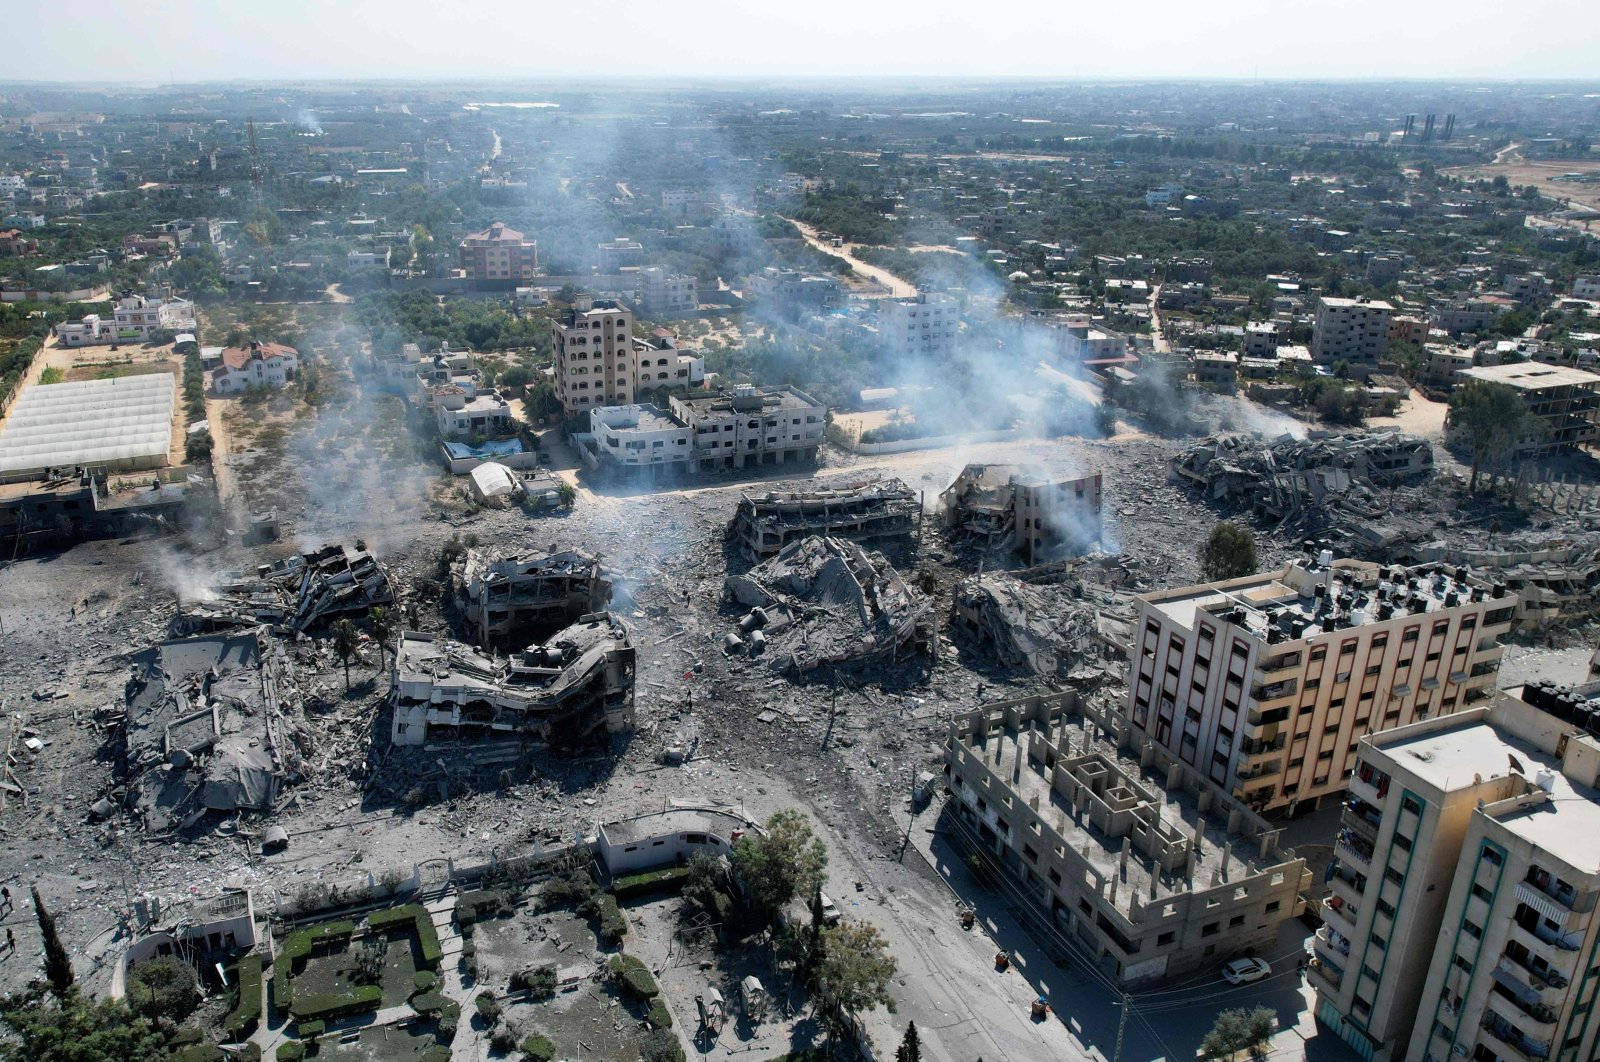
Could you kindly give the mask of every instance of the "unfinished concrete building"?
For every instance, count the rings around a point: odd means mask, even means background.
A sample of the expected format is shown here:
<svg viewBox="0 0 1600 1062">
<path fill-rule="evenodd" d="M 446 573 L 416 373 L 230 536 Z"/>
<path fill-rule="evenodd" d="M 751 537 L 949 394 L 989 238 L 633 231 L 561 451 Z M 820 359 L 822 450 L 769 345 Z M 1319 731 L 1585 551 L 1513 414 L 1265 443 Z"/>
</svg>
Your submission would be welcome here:
<svg viewBox="0 0 1600 1062">
<path fill-rule="evenodd" d="M 1165 754 L 1114 715 L 1098 713 L 1069 692 L 985 705 L 951 723 L 945 768 L 958 835 L 997 859 L 1054 928 L 1091 954 L 1101 969 L 1124 986 L 1214 966 L 1234 954 L 1274 947 L 1281 923 L 1302 913 L 1311 877 L 1302 858 L 1279 846 L 1279 831 L 1211 786 L 1195 770 Z"/>
<path fill-rule="evenodd" d="M 1201 491 L 1207 498 L 1250 509 L 1260 517 L 1281 520 L 1301 518 L 1324 520 L 1337 511 L 1365 520 L 1380 517 L 1388 506 L 1376 490 L 1426 478 L 1434 469 L 1433 449 L 1426 440 L 1403 432 L 1311 433 L 1301 440 L 1285 434 L 1272 440 L 1259 433 L 1227 433 L 1210 436 L 1180 452 L 1170 463 L 1175 478 Z"/>
<path fill-rule="evenodd" d="M 166 642 L 135 655 L 126 688 L 120 771 L 132 795 L 133 808 L 152 832 L 191 826 L 211 811 L 270 810 L 282 788 L 302 771 L 301 753 L 309 744 L 300 721 L 300 699 L 277 648 L 253 632 Z M 98 805 L 96 814 L 111 814 L 111 804 Z"/>
<path fill-rule="evenodd" d="M 454 604 L 481 642 L 498 644 L 527 631 L 548 630 L 604 608 L 610 599 L 611 587 L 596 557 L 582 550 L 551 550 L 495 559 L 481 551 L 468 549 L 450 569 Z"/>
<path fill-rule="evenodd" d="M 725 586 L 735 601 L 751 610 L 740 623 L 740 632 L 728 634 L 726 649 L 769 657 L 775 669 L 804 674 L 820 666 L 886 659 L 895 662 L 932 646 L 936 634 L 931 604 L 926 597 L 909 585 L 881 554 L 867 551 L 855 543 L 832 538 L 810 537 L 794 542 L 746 574 L 728 576 Z"/>
<path fill-rule="evenodd" d="M 392 604 L 394 596 L 386 571 L 370 552 L 333 543 L 315 551 L 294 556 L 253 569 L 218 572 L 209 587 L 180 595 L 180 611 L 173 624 L 179 632 L 217 631 L 242 626 L 268 625 L 299 633 L 342 615 L 361 615 L 375 607 Z"/>
<path fill-rule="evenodd" d="M 729 528 L 729 537 L 741 544 L 748 555 L 757 560 L 773 555 L 791 543 L 810 535 L 823 535 L 859 541 L 911 536 L 921 523 L 922 508 L 918 495 L 899 478 L 840 479 L 814 485 L 809 490 L 770 490 L 762 493 L 744 492 Z"/>
<path fill-rule="evenodd" d="M 940 508 L 947 526 L 963 537 L 986 546 L 1013 550 L 1033 564 L 1058 551 L 1082 552 L 1098 543 L 1101 535 L 1102 478 L 1099 474 L 1073 479 L 1057 479 L 1045 474 L 1026 471 L 1018 466 L 997 464 L 971 464 L 940 494 Z"/>
<path fill-rule="evenodd" d="M 502 661 L 434 634 L 403 632 L 394 664 L 392 739 L 396 745 L 423 745 L 442 728 L 452 738 L 510 737 L 568 748 L 603 735 L 627 732 L 634 726 L 634 686 L 636 655 L 631 632 L 623 619 L 606 611 L 585 615 L 541 645 L 533 645 Z"/>
<path fill-rule="evenodd" d="M 1136 608 L 1132 592 L 1124 589 L 1136 578 L 1125 557 L 1100 556 L 1058 562 L 1018 572 L 993 572 L 966 577 L 956 588 L 952 602 L 952 629 L 962 631 L 990 650 L 1002 665 L 1025 668 L 1037 675 L 1054 678 L 1088 678 L 1102 659 L 1124 655 L 1128 628 Z"/>
</svg>

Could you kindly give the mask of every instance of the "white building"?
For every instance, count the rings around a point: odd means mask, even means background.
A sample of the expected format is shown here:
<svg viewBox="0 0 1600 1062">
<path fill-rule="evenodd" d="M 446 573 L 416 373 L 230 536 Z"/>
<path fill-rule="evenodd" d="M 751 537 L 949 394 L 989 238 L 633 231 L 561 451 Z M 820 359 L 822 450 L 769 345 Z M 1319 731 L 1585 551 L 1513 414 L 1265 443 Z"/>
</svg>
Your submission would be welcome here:
<svg viewBox="0 0 1600 1062">
<path fill-rule="evenodd" d="M 619 236 L 610 241 L 599 244 L 597 254 L 599 271 L 604 274 L 616 273 L 625 268 L 639 267 L 642 263 L 644 251 L 641 243 L 624 236 Z"/>
<path fill-rule="evenodd" d="M 497 391 L 474 392 L 470 394 L 463 388 L 447 385 L 434 390 L 433 405 L 437 425 L 442 437 L 454 439 L 470 439 L 474 437 L 500 437 L 517 432 L 519 425 L 508 400 Z"/>
<path fill-rule="evenodd" d="M 1313 332 L 1312 355 L 1317 365 L 1332 366 L 1345 361 L 1354 375 L 1364 377 L 1374 370 L 1387 353 L 1393 305 L 1381 300 L 1335 298 L 1324 296 L 1319 300 Z"/>
<path fill-rule="evenodd" d="M 653 314 L 690 312 L 698 308 L 698 281 L 694 275 L 670 274 L 664 267 L 652 266 L 640 271 L 641 308 L 644 312 Z"/>
<path fill-rule="evenodd" d="M 693 458 L 690 429 L 679 417 L 650 404 L 625 405 L 590 409 L 590 433 L 593 439 L 591 449 L 598 465 L 629 469 L 650 468 L 668 472 L 689 470 Z"/>
<path fill-rule="evenodd" d="M 1218 785 L 1256 808 L 1289 809 L 1344 791 L 1353 772 L 1359 739 L 1370 734 L 1481 704 L 1491 696 L 1503 648 L 1498 641 L 1511 627 L 1517 599 L 1500 587 L 1489 589 L 1463 580 L 1464 570 L 1435 566 L 1385 568 L 1365 561 L 1333 560 L 1326 552 L 1316 562 L 1292 562 L 1280 571 L 1146 594 L 1138 597 L 1126 714 L 1136 728 Z"/>
<path fill-rule="evenodd" d="M 75 347 L 109 341 L 112 333 L 110 322 L 104 322 L 98 314 L 89 314 L 80 320 L 64 322 L 54 327 L 59 344 L 66 347 Z"/>
<path fill-rule="evenodd" d="M 1600 275 L 1582 275 L 1575 279 L 1571 293 L 1574 298 L 1600 301 Z"/>
<path fill-rule="evenodd" d="M 382 247 L 371 251 L 352 251 L 347 254 L 346 263 L 347 270 L 351 272 L 362 272 L 387 270 L 390 264 L 391 251 L 390 247 Z"/>
<path fill-rule="evenodd" d="M 222 352 L 222 365 L 213 372 L 212 384 L 218 394 L 237 394 L 251 388 L 280 388 L 293 379 L 299 366 L 299 355 L 295 349 L 282 344 L 252 342 L 246 348 L 225 348 Z"/>
<path fill-rule="evenodd" d="M 731 391 L 672 396 L 670 408 L 693 432 L 693 454 L 697 469 L 740 468 L 754 464 L 772 464 L 815 460 L 825 429 L 828 408 L 795 388 L 766 389 L 744 386 Z"/>
<path fill-rule="evenodd" d="M 881 300 L 878 305 L 880 338 L 887 352 L 894 357 L 941 358 L 954 354 L 961 318 L 959 301 L 951 295 L 940 293 L 924 293 L 909 299 Z"/>
<path fill-rule="evenodd" d="M 164 330 L 171 331 L 196 329 L 194 304 L 186 300 L 154 298 L 140 295 L 130 295 L 120 299 L 114 309 L 113 334 L 118 341 L 148 340 L 153 333 Z"/>
</svg>

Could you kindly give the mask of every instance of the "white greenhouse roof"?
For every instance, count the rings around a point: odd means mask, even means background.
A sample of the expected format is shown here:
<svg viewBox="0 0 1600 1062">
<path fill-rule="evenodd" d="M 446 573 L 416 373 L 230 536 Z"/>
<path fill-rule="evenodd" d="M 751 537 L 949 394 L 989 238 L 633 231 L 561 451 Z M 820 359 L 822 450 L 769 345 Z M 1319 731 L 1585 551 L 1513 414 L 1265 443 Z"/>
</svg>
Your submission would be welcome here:
<svg viewBox="0 0 1600 1062">
<path fill-rule="evenodd" d="M 170 447 L 177 381 L 172 374 L 163 372 L 107 379 L 27 387 L 16 402 L 0 434 L 0 475 L 39 471 L 63 466 L 110 465 L 149 467 L 164 463 Z"/>
</svg>

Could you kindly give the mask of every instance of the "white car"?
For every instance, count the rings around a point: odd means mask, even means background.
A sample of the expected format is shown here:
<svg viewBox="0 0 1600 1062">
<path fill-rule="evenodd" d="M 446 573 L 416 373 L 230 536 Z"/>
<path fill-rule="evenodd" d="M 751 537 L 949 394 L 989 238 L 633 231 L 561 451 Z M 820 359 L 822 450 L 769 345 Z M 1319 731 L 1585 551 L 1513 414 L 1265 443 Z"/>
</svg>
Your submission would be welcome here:
<svg viewBox="0 0 1600 1062">
<path fill-rule="evenodd" d="M 835 902 L 825 893 L 819 893 L 824 924 L 831 926 L 837 924 L 841 919 L 841 913 Z"/>
<path fill-rule="evenodd" d="M 1222 970 L 1222 977 L 1232 985 L 1242 985 L 1263 979 L 1271 974 L 1270 965 L 1264 960 L 1249 957 L 1232 960 Z"/>
</svg>

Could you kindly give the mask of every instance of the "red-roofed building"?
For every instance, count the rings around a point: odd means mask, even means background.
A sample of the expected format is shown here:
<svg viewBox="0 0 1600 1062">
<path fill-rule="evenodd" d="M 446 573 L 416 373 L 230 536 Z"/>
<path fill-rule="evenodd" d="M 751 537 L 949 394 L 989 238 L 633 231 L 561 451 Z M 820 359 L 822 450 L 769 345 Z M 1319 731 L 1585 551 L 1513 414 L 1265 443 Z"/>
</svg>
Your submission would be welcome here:
<svg viewBox="0 0 1600 1062">
<path fill-rule="evenodd" d="M 221 356 L 222 363 L 213 373 L 213 388 L 220 394 L 237 394 L 253 387 L 279 389 L 293 379 L 298 369 L 299 355 L 295 349 L 282 344 L 252 342 L 246 347 L 230 347 L 223 350 Z"/>
<path fill-rule="evenodd" d="M 537 243 L 522 233 L 508 227 L 502 222 L 496 222 L 483 231 L 469 235 L 461 241 L 458 250 L 458 264 L 473 287 L 512 287 L 533 277 L 537 269 Z"/>
</svg>

